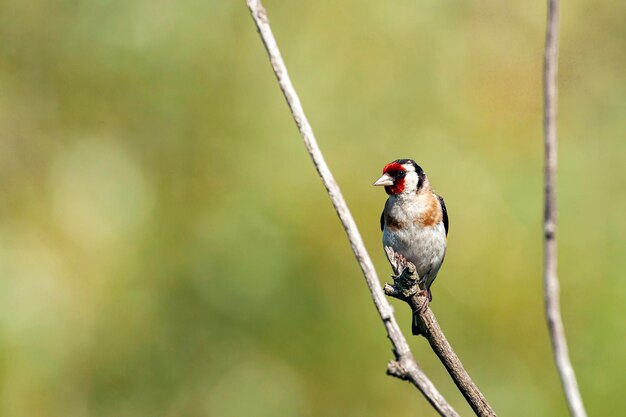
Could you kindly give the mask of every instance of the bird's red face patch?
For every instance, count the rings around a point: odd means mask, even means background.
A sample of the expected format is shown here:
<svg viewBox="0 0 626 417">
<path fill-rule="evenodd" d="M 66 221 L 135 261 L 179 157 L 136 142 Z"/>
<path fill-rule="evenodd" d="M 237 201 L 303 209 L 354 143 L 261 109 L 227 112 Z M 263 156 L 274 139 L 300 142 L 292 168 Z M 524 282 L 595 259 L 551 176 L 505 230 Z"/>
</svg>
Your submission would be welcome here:
<svg viewBox="0 0 626 417">
<path fill-rule="evenodd" d="M 383 170 L 383 173 L 391 176 L 394 180 L 394 185 L 390 186 L 385 186 L 385 190 L 388 195 L 394 195 L 402 193 L 405 187 L 405 179 L 406 171 L 404 167 L 400 164 L 396 162 L 391 163 L 386 165 Z"/>
</svg>

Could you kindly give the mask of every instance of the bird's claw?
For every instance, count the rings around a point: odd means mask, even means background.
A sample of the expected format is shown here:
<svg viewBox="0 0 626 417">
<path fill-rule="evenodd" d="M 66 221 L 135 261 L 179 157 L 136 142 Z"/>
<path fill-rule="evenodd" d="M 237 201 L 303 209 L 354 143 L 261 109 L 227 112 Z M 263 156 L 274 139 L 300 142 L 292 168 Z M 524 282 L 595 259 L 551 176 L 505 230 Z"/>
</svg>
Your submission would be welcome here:
<svg viewBox="0 0 626 417">
<path fill-rule="evenodd" d="M 430 295 L 430 291 L 428 290 L 420 290 L 420 291 L 416 293 L 417 297 L 422 299 L 419 307 L 417 311 L 418 313 L 424 311 L 429 305 L 431 297 Z"/>
<path fill-rule="evenodd" d="M 409 261 L 403 256 L 401 254 L 397 253 L 390 247 L 386 245 L 385 249 L 388 259 L 394 271 L 395 275 L 392 276 L 394 282 L 393 286 L 387 284 L 386 287 L 388 286 L 393 288 L 393 294 L 389 293 L 387 287 L 384 291 L 388 294 L 398 298 L 408 298 L 416 294 L 420 289 L 420 281 L 419 276 L 416 272 L 416 268 L 414 264 Z"/>
</svg>

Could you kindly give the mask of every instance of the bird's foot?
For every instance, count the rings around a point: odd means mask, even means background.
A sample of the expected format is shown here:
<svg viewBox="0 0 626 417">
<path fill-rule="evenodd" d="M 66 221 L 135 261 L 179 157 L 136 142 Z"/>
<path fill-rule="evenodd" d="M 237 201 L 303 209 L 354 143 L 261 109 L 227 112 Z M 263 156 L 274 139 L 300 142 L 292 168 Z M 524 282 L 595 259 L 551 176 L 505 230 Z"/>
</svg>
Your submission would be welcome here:
<svg viewBox="0 0 626 417">
<path fill-rule="evenodd" d="M 385 289 L 386 294 L 401 299 L 407 299 L 414 295 L 420 290 L 419 281 L 419 276 L 416 271 L 415 265 L 409 261 L 402 255 L 395 252 L 392 248 L 387 246 L 385 249 L 389 261 L 394 272 L 392 276 L 394 282 L 393 285 L 386 284 L 384 289 Z"/>
<path fill-rule="evenodd" d="M 414 295 L 409 302 L 413 312 L 412 319 L 412 334 L 416 336 L 423 335 L 424 333 L 423 328 L 422 330 L 423 322 L 420 316 L 428 309 L 431 298 L 431 294 L 429 290 L 426 290 L 421 290 Z"/>
<path fill-rule="evenodd" d="M 416 313 L 420 313 L 427 309 L 429 306 L 431 299 L 432 301 L 432 295 L 429 289 L 425 290 L 420 290 L 416 295 L 418 298 L 419 306 L 416 311 Z"/>
</svg>

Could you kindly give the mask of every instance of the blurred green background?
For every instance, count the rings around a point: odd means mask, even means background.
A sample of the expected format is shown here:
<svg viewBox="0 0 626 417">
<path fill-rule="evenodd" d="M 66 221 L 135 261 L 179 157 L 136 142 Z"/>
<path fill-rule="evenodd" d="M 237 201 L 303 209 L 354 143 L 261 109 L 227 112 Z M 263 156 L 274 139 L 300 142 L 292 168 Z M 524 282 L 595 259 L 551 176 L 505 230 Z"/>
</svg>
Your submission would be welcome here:
<svg viewBox="0 0 626 417">
<path fill-rule="evenodd" d="M 414 387 L 384 375 L 391 349 L 336 215 L 308 157 L 279 90 L 243 0 L 71 1 L 3 0 L 0 11 L 0 416 L 209 416 L 213 417 L 284 416 L 435 416 Z M 405 156 L 423 165 L 437 191 L 445 196 L 451 219 L 448 256 L 434 288 L 433 308 L 455 349 L 495 409 L 503 416 L 567 416 L 552 358 L 543 315 L 541 274 L 542 158 L 541 75 L 546 2 L 358 1 L 269 1 L 265 4 L 291 74 L 329 164 L 343 190 L 383 280 L 390 274 L 380 243 L 379 217 L 386 195 L 371 186 L 386 162 Z M 624 413 L 626 251 L 626 75 L 626 3 L 575 0 L 563 3 L 560 69 L 560 270 L 563 312 L 573 362 L 590 416 L 606 416 Z M 419 363 L 451 403 L 465 416 L 472 413 L 423 339 L 410 338 Z M 394 301 L 402 329 L 410 330 L 410 311 Z"/>
</svg>

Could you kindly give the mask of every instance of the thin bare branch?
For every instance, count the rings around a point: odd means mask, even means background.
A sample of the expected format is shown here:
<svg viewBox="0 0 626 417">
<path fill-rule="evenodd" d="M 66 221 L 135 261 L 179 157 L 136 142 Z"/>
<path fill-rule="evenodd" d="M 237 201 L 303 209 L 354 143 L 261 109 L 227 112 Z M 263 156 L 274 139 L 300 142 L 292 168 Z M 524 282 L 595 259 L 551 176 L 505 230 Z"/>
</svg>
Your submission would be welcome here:
<svg viewBox="0 0 626 417">
<path fill-rule="evenodd" d="M 565 333 L 560 310 L 559 291 L 559 282 L 557 274 L 557 241 L 556 237 L 557 217 L 556 179 L 557 171 L 557 75 L 559 26 L 559 0 L 548 0 L 548 8 L 546 38 L 544 57 L 544 128 L 545 164 L 544 168 L 545 182 L 544 231 L 544 298 L 547 322 L 553 350 L 553 354 L 571 415 L 575 417 L 587 417 L 569 355 Z"/>
<path fill-rule="evenodd" d="M 416 317 L 420 332 L 428 341 L 431 347 L 443 364 L 455 383 L 474 411 L 479 416 L 497 416 L 467 372 L 445 336 L 428 304 L 428 299 L 424 292 L 420 290 L 419 285 L 420 281 L 415 266 L 401 255 L 393 251 L 392 247 L 384 247 L 395 274 L 393 285 L 386 284 L 384 290 L 387 295 L 397 298 L 409 304 Z"/>
<path fill-rule="evenodd" d="M 447 402 L 432 383 L 420 369 L 411 352 L 408 344 L 395 319 L 392 308 L 385 297 L 375 270 L 356 225 L 339 188 L 325 161 L 289 76 L 284 62 L 270 27 L 266 12 L 259 0 L 247 0 L 247 4 L 266 49 L 274 72 L 298 128 L 302 136 L 306 148 L 324 184 L 349 240 L 355 256 L 361 268 L 377 310 L 383 322 L 392 345 L 396 360 L 391 362 L 388 367 L 389 374 L 409 381 L 420 390 L 432 406 L 443 416 L 459 416 Z"/>
</svg>

